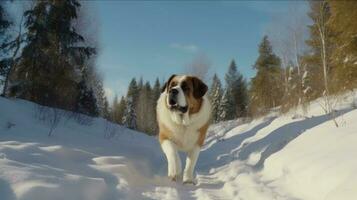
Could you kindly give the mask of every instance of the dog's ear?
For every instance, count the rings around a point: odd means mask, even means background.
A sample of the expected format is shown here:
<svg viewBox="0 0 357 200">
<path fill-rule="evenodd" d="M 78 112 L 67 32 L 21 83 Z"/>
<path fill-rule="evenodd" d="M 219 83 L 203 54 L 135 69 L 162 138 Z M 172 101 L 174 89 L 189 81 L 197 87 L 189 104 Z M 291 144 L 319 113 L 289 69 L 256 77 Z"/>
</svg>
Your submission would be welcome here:
<svg viewBox="0 0 357 200">
<path fill-rule="evenodd" d="M 161 92 L 162 94 L 169 85 L 171 81 L 176 75 L 177 74 L 175 74 L 171 75 L 171 76 L 164 85 L 161 90 Z"/>
<path fill-rule="evenodd" d="M 196 77 L 192 77 L 193 91 L 193 96 L 198 99 L 199 98 L 203 97 L 206 93 L 208 89 L 207 85 L 200 80 L 200 79 Z"/>
</svg>

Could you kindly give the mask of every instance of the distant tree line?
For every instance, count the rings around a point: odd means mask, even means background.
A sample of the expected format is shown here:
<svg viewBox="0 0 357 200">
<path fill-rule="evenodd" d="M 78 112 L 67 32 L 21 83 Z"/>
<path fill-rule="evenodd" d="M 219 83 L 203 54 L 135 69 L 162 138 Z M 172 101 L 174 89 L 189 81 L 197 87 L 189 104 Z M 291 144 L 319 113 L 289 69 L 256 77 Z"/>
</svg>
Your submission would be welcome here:
<svg viewBox="0 0 357 200">
<path fill-rule="evenodd" d="M 129 128 L 134 129 L 153 135 L 157 134 L 158 129 L 156 121 L 156 103 L 161 93 L 161 85 L 158 77 L 152 87 L 149 82 L 144 82 L 142 78 L 137 81 L 134 77 L 129 84 L 126 96 L 119 99 L 115 96 L 112 104 L 111 111 L 112 115 L 111 116 L 113 121 L 119 124 L 121 124 Z"/>
<path fill-rule="evenodd" d="M 115 122 L 123 125 L 129 128 L 141 131 L 153 135 L 158 134 L 158 129 L 156 119 L 156 109 L 157 101 L 161 93 L 162 84 L 157 77 L 153 86 L 150 85 L 150 82 L 144 82 L 142 78 L 138 79 L 134 78 L 130 82 L 127 90 L 127 94 L 119 99 L 116 95 L 114 99 L 110 111 L 111 115 L 110 119 Z M 213 114 L 212 121 L 216 123 L 221 121 L 234 119 L 247 116 L 247 109 L 248 97 L 246 81 L 241 74 L 237 71 L 237 67 L 234 60 L 232 60 L 225 77 L 226 87 L 224 88 L 221 83 L 218 76 L 214 75 L 208 96 L 211 99 L 213 107 Z"/>
</svg>

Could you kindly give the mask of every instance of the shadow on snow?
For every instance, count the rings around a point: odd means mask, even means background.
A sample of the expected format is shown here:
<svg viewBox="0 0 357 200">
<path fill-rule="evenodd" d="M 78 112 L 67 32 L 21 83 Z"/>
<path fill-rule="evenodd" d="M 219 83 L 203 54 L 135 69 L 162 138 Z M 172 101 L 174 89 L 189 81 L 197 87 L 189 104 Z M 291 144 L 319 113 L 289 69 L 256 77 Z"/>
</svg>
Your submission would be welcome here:
<svg viewBox="0 0 357 200">
<path fill-rule="evenodd" d="M 245 132 L 232 137 L 223 141 L 219 141 L 206 150 L 202 151 L 199 158 L 200 160 L 197 164 L 197 169 L 200 171 L 207 172 L 212 168 L 217 168 L 235 160 L 247 160 L 251 154 L 256 152 L 263 151 L 258 162 L 252 167 L 257 170 L 263 169 L 265 160 L 273 154 L 281 150 L 289 143 L 307 130 L 312 128 L 332 119 L 331 115 L 327 114 L 324 115 L 308 118 L 302 120 L 289 123 L 277 128 L 259 140 L 249 143 L 240 147 L 243 141 L 253 136 L 262 129 L 270 125 L 275 118 L 270 118 L 251 129 Z M 352 110 L 353 109 L 343 109 L 335 113 L 335 117 L 340 116 Z"/>
</svg>

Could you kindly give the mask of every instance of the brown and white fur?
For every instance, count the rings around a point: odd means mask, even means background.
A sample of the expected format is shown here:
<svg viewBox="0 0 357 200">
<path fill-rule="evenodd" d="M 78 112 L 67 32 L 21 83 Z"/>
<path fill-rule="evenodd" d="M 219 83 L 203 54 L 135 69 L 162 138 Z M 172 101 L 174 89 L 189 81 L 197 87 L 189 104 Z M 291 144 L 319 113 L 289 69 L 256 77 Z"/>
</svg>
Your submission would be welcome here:
<svg viewBox="0 0 357 200">
<path fill-rule="evenodd" d="M 167 159 L 168 167 L 168 176 L 175 181 L 180 177 L 182 169 L 181 162 L 178 151 L 182 151 L 187 153 L 186 163 L 183 175 L 183 182 L 195 184 L 193 175 L 195 166 L 199 155 L 200 150 L 203 144 L 209 124 L 211 112 L 211 105 L 206 94 L 207 92 L 207 86 L 201 80 L 194 76 L 178 75 L 172 75 L 165 85 L 158 100 L 156 109 L 159 128 L 159 140 L 163 151 Z"/>
</svg>

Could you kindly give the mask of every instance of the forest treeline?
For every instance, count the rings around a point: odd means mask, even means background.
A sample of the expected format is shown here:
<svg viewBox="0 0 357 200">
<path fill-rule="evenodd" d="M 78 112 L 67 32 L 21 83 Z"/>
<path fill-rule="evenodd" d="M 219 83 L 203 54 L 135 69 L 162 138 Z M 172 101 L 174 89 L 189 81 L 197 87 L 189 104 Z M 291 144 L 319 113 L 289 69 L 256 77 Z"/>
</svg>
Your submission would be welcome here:
<svg viewBox="0 0 357 200">
<path fill-rule="evenodd" d="M 27 99 L 42 105 L 64 109 L 92 116 L 100 116 L 127 127 L 151 134 L 157 134 L 155 108 L 163 83 L 157 78 L 153 85 L 141 78 L 133 78 L 128 86 L 127 95 L 120 97 L 115 97 L 110 106 L 104 92 L 102 81 L 96 70 L 96 57 L 99 45 L 92 39 L 95 33 L 86 29 L 85 22 L 89 20 L 88 13 L 80 11 L 82 1 L 72 0 L 42 0 L 32 1 L 22 14 L 21 22 L 16 24 L 5 10 L 4 4 L 9 2 L 0 1 L 0 73 L 3 96 Z M 307 25 L 290 23 L 279 25 L 287 28 L 283 38 L 276 32 L 277 37 L 269 35 L 263 37 L 257 50 L 259 54 L 253 66 L 257 74 L 248 81 L 239 70 L 249 66 L 241 66 L 235 60 L 227 61 L 227 70 L 223 82 L 216 73 L 211 77 L 204 77 L 210 86 L 209 95 L 213 106 L 212 119 L 214 123 L 233 119 L 260 116 L 274 109 L 283 112 L 301 105 L 307 107 L 310 101 L 320 97 L 324 100 L 323 107 L 327 113 L 333 113 L 333 103 L 330 97 L 357 88 L 357 22 L 357 1 L 345 1 L 321 0 L 323 1 L 309 1 L 310 9 L 307 14 L 312 22 Z M 310 31 L 307 38 L 302 37 L 301 28 Z"/>
</svg>

